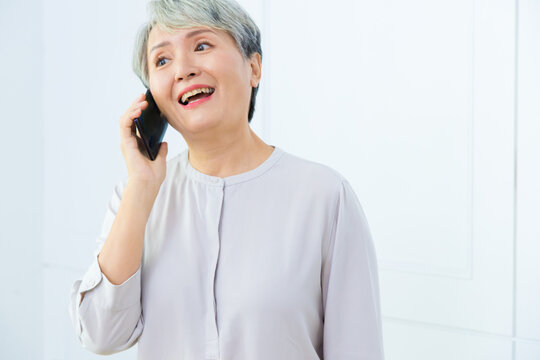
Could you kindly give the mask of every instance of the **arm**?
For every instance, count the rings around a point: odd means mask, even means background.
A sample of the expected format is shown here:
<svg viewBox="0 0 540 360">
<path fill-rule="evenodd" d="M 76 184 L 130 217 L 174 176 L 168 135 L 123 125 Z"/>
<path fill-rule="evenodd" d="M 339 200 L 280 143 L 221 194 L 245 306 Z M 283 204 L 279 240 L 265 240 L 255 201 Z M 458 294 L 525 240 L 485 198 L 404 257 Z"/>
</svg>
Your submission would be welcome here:
<svg viewBox="0 0 540 360">
<path fill-rule="evenodd" d="M 116 187 L 107 210 L 94 261 L 82 279 L 75 282 L 71 291 L 70 306 L 70 314 L 80 342 L 86 348 L 96 353 L 105 355 L 115 353 L 129 348 L 138 340 L 143 328 L 143 321 L 140 298 L 141 294 L 141 263 L 146 225 L 150 212 L 166 174 L 167 143 L 162 143 L 157 157 L 154 162 L 146 158 L 141 154 L 133 120 L 140 115 L 143 109 L 148 105 L 143 94 L 137 97 L 120 119 L 121 148 L 128 171 L 129 182 L 125 188 L 121 186 Z"/>
<path fill-rule="evenodd" d="M 129 278 L 139 269 L 142 257 L 146 224 L 159 189 L 159 186 L 157 187 L 140 183 L 128 183 L 123 193 L 121 205 L 116 215 L 106 242 L 98 256 L 99 265 L 103 273 L 111 283 L 116 285 L 121 284 Z"/>
<path fill-rule="evenodd" d="M 148 105 L 142 94 L 134 100 L 126 111 L 120 118 L 120 146 L 128 171 L 128 186 L 117 186 L 107 209 L 94 261 L 82 279 L 75 282 L 71 291 L 70 306 L 70 314 L 80 342 L 88 349 L 96 353 L 105 355 L 114 353 L 127 349 L 137 342 L 143 328 L 143 320 L 141 308 L 141 262 L 147 221 L 166 173 L 167 143 L 161 144 L 157 158 L 153 161 L 143 156 L 139 149 L 140 140 L 136 135 L 134 121 Z"/>
<path fill-rule="evenodd" d="M 124 190 L 122 184 L 116 187 L 107 209 L 101 234 L 98 238 L 98 249 L 93 262 L 81 280 L 76 281 L 71 291 L 70 314 L 80 342 L 86 349 L 99 354 L 112 354 L 129 348 L 136 342 L 143 328 L 140 299 L 141 288 L 140 283 L 140 266 L 145 226 L 150 210 L 144 208 L 144 201 L 150 201 L 154 196 L 145 197 L 141 194 L 148 193 L 128 184 Z M 138 222 L 143 225 L 129 226 Z"/>
<path fill-rule="evenodd" d="M 322 283 L 324 318 L 323 350 L 325 360 L 384 360 L 377 265 L 375 252 L 372 239 L 366 218 L 359 202 L 351 186 L 347 181 L 343 180 L 340 186 L 336 214 L 327 250 L 323 255 Z"/>
</svg>

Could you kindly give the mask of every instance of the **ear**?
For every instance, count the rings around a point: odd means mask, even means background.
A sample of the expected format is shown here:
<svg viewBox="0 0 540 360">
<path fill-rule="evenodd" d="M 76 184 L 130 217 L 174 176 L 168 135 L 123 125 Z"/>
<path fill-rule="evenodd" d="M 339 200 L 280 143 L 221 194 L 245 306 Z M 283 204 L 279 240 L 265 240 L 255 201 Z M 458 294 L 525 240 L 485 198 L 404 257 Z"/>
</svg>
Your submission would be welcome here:
<svg viewBox="0 0 540 360">
<path fill-rule="evenodd" d="M 257 87 L 260 81 L 262 73 L 261 72 L 261 57 L 259 53 L 253 53 L 250 59 L 251 72 L 251 76 L 250 83 L 252 87 Z"/>
</svg>

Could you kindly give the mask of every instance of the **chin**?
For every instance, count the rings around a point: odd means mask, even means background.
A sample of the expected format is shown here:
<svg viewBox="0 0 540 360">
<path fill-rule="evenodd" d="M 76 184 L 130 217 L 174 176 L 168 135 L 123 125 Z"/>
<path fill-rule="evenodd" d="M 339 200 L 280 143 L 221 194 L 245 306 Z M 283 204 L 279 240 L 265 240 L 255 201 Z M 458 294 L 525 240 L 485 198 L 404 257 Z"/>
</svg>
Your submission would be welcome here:
<svg viewBox="0 0 540 360">
<path fill-rule="evenodd" d="M 187 131 L 194 133 L 198 133 L 203 132 L 209 129 L 219 126 L 219 120 L 213 117 L 203 116 L 194 116 L 184 119 L 183 126 Z"/>
</svg>

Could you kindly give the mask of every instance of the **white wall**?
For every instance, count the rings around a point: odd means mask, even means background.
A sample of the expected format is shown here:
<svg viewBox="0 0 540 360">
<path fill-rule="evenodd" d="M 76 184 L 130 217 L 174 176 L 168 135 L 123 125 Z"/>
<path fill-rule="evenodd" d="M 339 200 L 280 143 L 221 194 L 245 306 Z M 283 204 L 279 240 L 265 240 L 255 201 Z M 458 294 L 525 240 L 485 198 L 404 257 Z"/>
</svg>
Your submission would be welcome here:
<svg viewBox="0 0 540 360">
<path fill-rule="evenodd" d="M 535 360 L 540 359 L 540 270 L 539 259 L 540 252 L 540 98 L 540 2 L 533 0 L 519 1 L 518 29 L 517 96 L 517 144 L 516 148 L 517 168 L 516 219 L 516 293 L 515 322 L 516 350 L 517 358 L 521 360 Z"/>
<path fill-rule="evenodd" d="M 313 0 L 242 0 L 243 4 L 262 30 L 263 76 L 252 127 L 264 140 L 299 156 L 329 165 L 344 174 L 354 186 L 370 223 L 380 262 L 386 360 L 476 359 L 527 360 L 540 359 L 540 281 L 538 220 L 540 213 L 540 120 L 540 3 L 534 0 L 464 0 L 444 3 L 425 0 L 389 1 Z M 0 7 L 2 49 L 1 64 L 3 130 L 0 245 L 4 259 L 0 272 L 4 286 L 0 300 L 0 359 L 101 359 L 81 348 L 68 318 L 68 297 L 71 285 L 89 266 L 105 208 L 115 183 L 127 176 L 119 147 L 118 118 L 143 87 L 131 70 L 131 53 L 136 30 L 145 18 L 145 0 L 129 0 L 80 2 L 61 0 L 26 1 L 3 0 Z M 186 147 L 180 135 L 168 131 L 169 158 Z M 136 347 L 109 358 L 136 359 Z"/>
<path fill-rule="evenodd" d="M 135 32 L 145 17 L 145 1 L 95 1 L 87 2 L 50 0 L 43 2 L 42 21 L 43 65 L 43 177 L 44 187 L 43 200 L 43 264 L 44 294 L 43 353 L 45 359 L 96 359 L 101 357 L 83 349 L 77 340 L 68 312 L 69 293 L 73 282 L 82 275 L 91 262 L 96 245 L 95 240 L 101 226 L 106 204 L 112 192 L 111 185 L 127 175 L 119 146 L 118 118 L 136 95 L 144 91 L 142 86 L 131 70 L 130 61 Z M 136 347 L 111 358 L 136 359 Z"/>
<path fill-rule="evenodd" d="M 0 295 L 0 359 L 37 359 L 41 356 L 43 344 L 43 270 L 42 266 L 43 228 L 43 133 L 41 105 L 42 99 L 42 52 L 41 31 L 42 25 L 41 2 L 33 0 L 24 2 L 24 16 L 21 2 L 13 0 L 2 0 L 0 7 L 0 110 L 1 117 L 0 146 L 1 161 L 0 174 L 0 254 L 1 258 L 0 281 L 2 288 Z"/>
</svg>

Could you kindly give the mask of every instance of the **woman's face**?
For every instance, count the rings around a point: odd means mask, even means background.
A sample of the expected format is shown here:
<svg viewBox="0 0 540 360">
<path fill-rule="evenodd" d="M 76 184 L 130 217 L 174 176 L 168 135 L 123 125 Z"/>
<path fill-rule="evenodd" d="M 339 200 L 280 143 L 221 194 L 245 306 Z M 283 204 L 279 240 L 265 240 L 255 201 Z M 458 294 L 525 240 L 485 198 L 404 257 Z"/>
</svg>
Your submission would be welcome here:
<svg viewBox="0 0 540 360">
<path fill-rule="evenodd" d="M 244 59 L 232 37 L 225 31 L 202 26 L 185 29 L 178 29 L 173 34 L 154 26 L 149 35 L 147 50 L 149 83 L 152 94 L 158 106 L 173 127 L 184 135 L 190 135 L 217 126 L 221 133 L 246 124 L 252 87 L 256 87 L 260 79 L 260 55 L 256 54 L 248 61 Z M 202 85 L 196 88 L 209 87 L 215 89 L 211 96 L 191 103 L 186 106 L 180 103 L 182 94 L 193 85 Z"/>
</svg>

